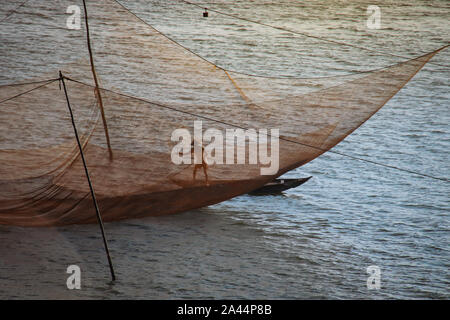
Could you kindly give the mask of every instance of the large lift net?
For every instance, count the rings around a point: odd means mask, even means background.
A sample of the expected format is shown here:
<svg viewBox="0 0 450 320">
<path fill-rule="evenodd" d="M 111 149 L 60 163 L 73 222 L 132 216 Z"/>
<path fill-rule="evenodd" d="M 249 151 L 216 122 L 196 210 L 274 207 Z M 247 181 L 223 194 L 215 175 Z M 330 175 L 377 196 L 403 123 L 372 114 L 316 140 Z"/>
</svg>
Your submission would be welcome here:
<svg viewBox="0 0 450 320">
<path fill-rule="evenodd" d="M 86 36 L 84 23 L 79 31 L 67 28 L 67 9 L 74 1 L 28 1 L 1 25 L 0 68 L 0 216 L 0 224 L 38 226 L 96 222 L 88 186 L 58 73 L 62 71 L 86 160 L 103 217 L 106 221 L 172 213 L 210 205 L 250 191 L 287 172 L 312 160 L 336 145 L 372 116 L 414 76 L 438 51 L 381 69 L 344 76 L 312 79 L 260 77 L 222 69 L 177 44 L 114 1 L 88 1 L 89 24 L 96 68 L 100 83 L 105 120 L 103 121 L 86 46 Z M 200 169 L 193 180 L 194 164 L 174 164 L 170 157 L 176 142 L 170 141 L 174 129 L 183 128 L 193 131 L 194 121 L 202 121 L 203 131 L 213 127 L 223 133 L 227 129 L 267 129 L 271 140 L 270 129 L 279 129 L 279 171 L 269 175 L 261 175 L 261 163 L 249 163 L 248 151 L 245 163 L 208 165 L 208 182 Z M 247 151 L 252 141 L 248 139 L 236 146 Z M 112 153 L 110 158 L 105 132 L 106 124 Z"/>
</svg>

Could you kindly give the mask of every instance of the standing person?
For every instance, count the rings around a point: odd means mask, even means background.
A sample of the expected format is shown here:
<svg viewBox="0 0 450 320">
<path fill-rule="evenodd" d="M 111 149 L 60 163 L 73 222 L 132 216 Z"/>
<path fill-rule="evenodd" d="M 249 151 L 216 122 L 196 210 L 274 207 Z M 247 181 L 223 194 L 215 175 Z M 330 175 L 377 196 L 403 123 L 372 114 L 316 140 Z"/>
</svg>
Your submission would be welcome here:
<svg viewBox="0 0 450 320">
<path fill-rule="evenodd" d="M 194 147 L 197 142 L 198 145 L 198 142 L 193 139 L 191 143 L 191 154 L 193 154 L 194 158 L 194 163 L 193 178 L 194 182 L 196 179 L 196 175 L 197 169 L 202 168 L 203 168 L 204 173 L 206 182 L 206 185 L 209 186 L 208 175 L 207 171 L 208 167 L 206 157 L 205 150 L 202 144 L 201 147 L 202 151 L 201 155 L 201 159 L 202 159 L 200 164 L 197 164 L 195 160 L 196 158 L 195 152 L 195 148 Z"/>
</svg>

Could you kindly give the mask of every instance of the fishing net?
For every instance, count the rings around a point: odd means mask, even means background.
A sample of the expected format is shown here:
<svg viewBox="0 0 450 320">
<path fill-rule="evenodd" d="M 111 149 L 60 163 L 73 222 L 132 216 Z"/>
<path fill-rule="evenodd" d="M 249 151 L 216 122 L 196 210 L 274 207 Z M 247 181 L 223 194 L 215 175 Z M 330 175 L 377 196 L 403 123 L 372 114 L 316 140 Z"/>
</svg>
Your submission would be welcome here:
<svg viewBox="0 0 450 320">
<path fill-rule="evenodd" d="M 28 1 L 1 24 L 0 75 L 0 224 L 39 226 L 97 222 L 88 185 L 68 110 L 67 97 L 70 103 L 97 199 L 105 221 L 173 213 L 213 204 L 253 190 L 288 171 L 307 163 L 333 147 L 367 120 L 407 83 L 437 51 L 381 69 L 344 76 L 312 79 L 277 78 L 251 75 L 224 70 L 174 42 L 114 1 L 88 1 L 89 26 L 105 116 L 104 122 L 95 88 L 86 43 L 85 25 L 81 23 L 81 29 L 69 29 L 67 9 L 74 1 Z M 203 131 L 213 128 L 225 135 L 226 129 L 265 129 L 268 135 L 259 135 L 259 141 L 267 141 L 268 154 L 276 151 L 271 143 L 276 137 L 271 129 L 279 129 L 279 167 L 275 172 L 263 175 L 260 170 L 270 164 L 251 161 L 250 149 L 255 140 L 253 136 L 237 141 L 232 163 L 210 164 L 207 169 L 208 180 L 200 167 L 194 175 L 195 164 L 175 164 L 171 158 L 176 142 L 171 139 L 174 130 L 182 128 L 193 132 L 194 121 L 201 121 Z M 61 69 L 68 94 L 66 99 L 58 73 Z M 244 151 L 244 161 L 238 161 L 239 151 Z M 110 140 L 112 158 L 108 149 L 107 136 Z"/>
</svg>

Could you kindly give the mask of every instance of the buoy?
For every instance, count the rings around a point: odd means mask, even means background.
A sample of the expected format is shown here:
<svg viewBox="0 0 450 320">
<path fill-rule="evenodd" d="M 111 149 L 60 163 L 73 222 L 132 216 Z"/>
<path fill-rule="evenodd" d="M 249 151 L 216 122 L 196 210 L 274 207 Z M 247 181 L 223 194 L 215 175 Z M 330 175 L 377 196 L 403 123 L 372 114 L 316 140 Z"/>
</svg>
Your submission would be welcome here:
<svg viewBox="0 0 450 320">
<path fill-rule="evenodd" d="M 209 13 L 208 15 L 208 12 L 206 7 L 205 10 L 203 13 L 203 17 L 206 17 L 204 18 L 208 17 Z"/>
</svg>

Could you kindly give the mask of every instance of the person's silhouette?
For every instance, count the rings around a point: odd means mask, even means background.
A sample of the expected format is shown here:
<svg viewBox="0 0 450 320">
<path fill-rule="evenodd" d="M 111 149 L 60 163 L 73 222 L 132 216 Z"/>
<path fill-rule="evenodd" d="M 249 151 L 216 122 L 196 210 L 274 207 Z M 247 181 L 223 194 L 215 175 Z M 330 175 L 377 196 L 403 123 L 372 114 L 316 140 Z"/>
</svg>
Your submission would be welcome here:
<svg viewBox="0 0 450 320">
<path fill-rule="evenodd" d="M 207 171 L 208 167 L 206 160 L 205 150 L 203 146 L 201 144 L 201 163 L 197 164 L 195 160 L 196 159 L 195 148 L 195 144 L 200 145 L 198 142 L 193 139 L 191 143 L 191 153 L 194 157 L 194 163 L 193 178 L 194 182 L 196 179 L 196 173 L 199 168 L 203 168 L 206 183 L 207 187 L 209 184 Z"/>
</svg>

